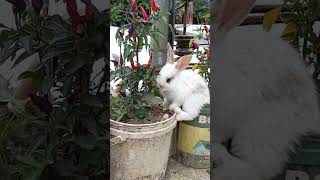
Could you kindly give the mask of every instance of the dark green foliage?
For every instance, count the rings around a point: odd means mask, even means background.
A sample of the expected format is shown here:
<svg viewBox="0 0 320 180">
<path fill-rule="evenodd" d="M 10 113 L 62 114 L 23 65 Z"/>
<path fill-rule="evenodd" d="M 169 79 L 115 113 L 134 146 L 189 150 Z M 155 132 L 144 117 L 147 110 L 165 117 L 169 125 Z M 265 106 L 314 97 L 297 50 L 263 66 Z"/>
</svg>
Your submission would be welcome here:
<svg viewBox="0 0 320 180">
<path fill-rule="evenodd" d="M 125 11 L 126 12 L 129 7 L 130 9 L 131 0 L 111 0 L 111 25 L 119 27 L 124 25 L 125 24 L 127 19 L 125 15 Z M 147 13 L 148 15 L 150 12 L 150 3 L 149 5 L 150 0 L 137 0 L 137 4 L 141 4 L 143 6 Z M 141 13 L 140 15 L 142 16 Z"/>
<path fill-rule="evenodd" d="M 319 20 L 320 16 L 320 5 L 318 0 L 285 0 L 282 5 L 282 6 L 272 10 L 265 15 L 264 20 L 264 26 L 266 30 L 270 30 L 275 20 L 279 18 L 286 24 L 281 36 L 283 39 L 287 41 L 295 47 L 301 54 L 306 65 L 311 68 L 312 72 L 313 79 L 319 84 L 320 64 L 320 34 L 316 28 L 315 24 Z M 279 12 L 282 10 L 286 10 L 289 12 L 283 13 Z"/>
<path fill-rule="evenodd" d="M 193 3 L 193 23 L 196 24 L 209 24 L 210 14 L 210 1 L 208 0 L 204 0 L 198 1 L 200 0 L 194 0 Z M 176 3 L 176 15 L 183 23 L 183 19 L 185 11 L 185 10 L 183 6 L 185 2 L 183 1 L 185 0 L 177 0 Z"/>
<path fill-rule="evenodd" d="M 84 23 L 84 31 L 75 34 L 71 29 L 70 21 L 62 19 L 59 15 L 47 16 L 35 16 L 26 12 L 25 18 L 22 19 L 23 25 L 20 30 L 11 29 L 1 25 L 4 29 L 0 32 L 1 58 L 1 64 L 6 61 L 13 60 L 19 50 L 24 52 L 16 58 L 13 67 L 24 61 L 26 57 L 38 52 L 42 64 L 33 72 L 29 71 L 22 74 L 20 78 L 30 77 L 36 82 L 37 90 L 36 97 L 44 99 L 50 92 L 50 88 L 57 87 L 56 82 L 64 83 L 60 90 L 64 99 L 60 103 L 49 101 L 54 105 L 52 111 L 46 114 L 40 111 L 35 101 L 29 101 L 25 108 L 29 110 L 35 110 L 41 118 L 32 118 L 26 115 L 22 116 L 13 113 L 3 106 L 0 116 L 0 180 L 8 180 L 64 180 L 103 180 L 108 179 L 108 158 L 109 132 L 106 102 L 108 101 L 109 94 L 107 90 L 107 75 L 108 67 L 106 62 L 102 70 L 102 78 L 94 82 L 90 77 L 93 64 L 102 58 L 107 62 L 109 37 L 109 11 L 96 12 L 96 17 L 94 21 Z"/>
</svg>

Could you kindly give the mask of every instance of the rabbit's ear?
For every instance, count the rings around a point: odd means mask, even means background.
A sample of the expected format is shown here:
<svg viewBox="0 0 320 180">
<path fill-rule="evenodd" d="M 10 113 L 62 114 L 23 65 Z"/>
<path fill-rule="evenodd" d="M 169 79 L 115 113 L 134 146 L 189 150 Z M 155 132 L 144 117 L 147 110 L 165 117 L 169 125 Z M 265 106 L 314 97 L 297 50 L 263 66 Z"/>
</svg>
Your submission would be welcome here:
<svg viewBox="0 0 320 180">
<path fill-rule="evenodd" d="M 167 45 L 167 63 L 172 64 L 174 63 L 174 54 L 171 46 L 169 42 Z"/>
<path fill-rule="evenodd" d="M 219 30 L 224 29 L 222 30 L 226 32 L 228 31 L 234 27 L 240 25 L 245 19 L 248 15 L 255 4 L 256 0 L 216 0 L 214 4 L 215 24 L 215 25 L 218 31 Z"/>
<path fill-rule="evenodd" d="M 182 56 L 178 61 L 175 67 L 176 67 L 176 69 L 180 71 L 185 70 L 188 66 L 192 58 L 192 55 L 185 55 L 187 56 Z"/>
</svg>

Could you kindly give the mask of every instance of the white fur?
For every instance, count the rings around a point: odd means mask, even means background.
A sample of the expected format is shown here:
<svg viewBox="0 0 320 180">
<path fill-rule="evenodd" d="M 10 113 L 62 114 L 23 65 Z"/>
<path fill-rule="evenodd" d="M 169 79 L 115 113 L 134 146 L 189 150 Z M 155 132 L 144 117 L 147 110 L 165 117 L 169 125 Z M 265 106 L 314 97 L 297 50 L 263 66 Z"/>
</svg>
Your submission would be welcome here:
<svg viewBox="0 0 320 180">
<path fill-rule="evenodd" d="M 197 73 L 189 70 L 178 71 L 175 67 L 176 63 L 173 64 L 167 63 L 161 70 L 156 80 L 158 86 L 162 86 L 161 93 L 165 98 L 164 104 L 169 105 L 169 109 L 174 110 L 177 114 L 176 119 L 179 121 L 186 120 L 184 121 L 192 120 L 198 116 L 201 109 L 204 104 L 210 103 L 210 98 L 209 89 L 207 85 L 205 80 Z M 166 82 L 167 78 L 172 78 L 169 84 Z M 182 105 L 182 109 L 180 108 Z"/>
<path fill-rule="evenodd" d="M 288 159 L 288 152 L 293 150 L 294 144 L 299 142 L 300 137 L 308 133 L 320 133 L 318 96 L 312 80 L 297 52 L 285 42 L 280 39 L 272 45 L 265 46 L 264 42 L 275 37 L 270 33 L 261 30 L 258 36 L 254 36 L 254 40 L 241 41 L 241 48 L 237 45 L 241 37 L 241 33 L 236 33 L 236 30 L 228 33 L 223 42 L 214 48 L 214 66 L 212 79 L 214 108 L 212 109 L 214 116 L 212 123 L 213 151 L 213 160 L 216 164 L 213 173 L 213 180 L 268 180 L 282 172 L 283 165 Z M 229 153 L 221 144 L 231 139 L 231 149 Z"/>
</svg>

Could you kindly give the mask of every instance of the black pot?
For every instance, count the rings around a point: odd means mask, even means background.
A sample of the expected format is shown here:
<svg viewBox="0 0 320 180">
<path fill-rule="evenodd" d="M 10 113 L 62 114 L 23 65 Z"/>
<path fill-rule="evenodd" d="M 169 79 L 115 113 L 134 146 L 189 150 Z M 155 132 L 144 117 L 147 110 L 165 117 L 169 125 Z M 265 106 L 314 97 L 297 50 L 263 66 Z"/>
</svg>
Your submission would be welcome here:
<svg viewBox="0 0 320 180">
<path fill-rule="evenodd" d="M 175 54 L 179 56 L 181 56 L 188 55 L 193 53 L 193 51 L 192 47 L 189 47 L 190 39 L 191 41 L 194 37 L 195 36 L 185 35 L 178 35 L 176 36 L 175 37 L 175 41 L 177 42 Z"/>
</svg>

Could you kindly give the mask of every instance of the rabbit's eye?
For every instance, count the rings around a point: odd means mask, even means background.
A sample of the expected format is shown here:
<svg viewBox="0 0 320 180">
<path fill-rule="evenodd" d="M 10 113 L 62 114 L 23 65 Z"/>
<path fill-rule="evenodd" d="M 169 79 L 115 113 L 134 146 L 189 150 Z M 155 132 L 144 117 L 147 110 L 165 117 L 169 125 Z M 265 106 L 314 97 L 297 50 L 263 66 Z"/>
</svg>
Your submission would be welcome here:
<svg viewBox="0 0 320 180">
<path fill-rule="evenodd" d="M 165 81 L 168 83 L 170 83 L 170 82 L 172 78 L 169 78 Z"/>
</svg>

